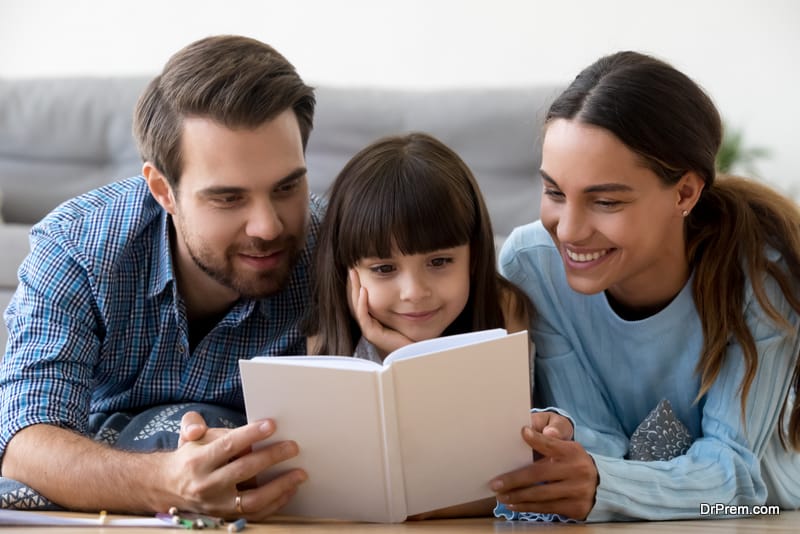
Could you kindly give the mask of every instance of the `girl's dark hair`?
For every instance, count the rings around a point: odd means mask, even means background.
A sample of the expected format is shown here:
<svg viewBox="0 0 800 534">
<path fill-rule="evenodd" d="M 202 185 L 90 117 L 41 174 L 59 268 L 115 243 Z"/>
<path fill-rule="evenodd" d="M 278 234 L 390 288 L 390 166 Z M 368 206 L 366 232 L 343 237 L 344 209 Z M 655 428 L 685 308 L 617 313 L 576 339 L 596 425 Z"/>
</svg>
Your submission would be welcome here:
<svg viewBox="0 0 800 534">
<path fill-rule="evenodd" d="M 181 137 L 184 118 L 192 116 L 209 118 L 229 128 L 255 128 L 290 108 L 295 112 L 304 148 L 312 128 L 315 100 L 313 89 L 304 84 L 291 63 L 271 46 L 251 38 L 232 35 L 222 35 L 201 39 L 180 50 L 169 59 L 160 75 L 151 81 L 139 99 L 134 114 L 133 131 L 142 159 L 151 162 L 167 179 L 173 187 L 177 187 L 182 170 Z"/>
<path fill-rule="evenodd" d="M 607 129 L 638 155 L 644 165 L 654 171 L 666 185 L 675 185 L 689 170 L 698 173 L 706 184 L 695 207 L 685 221 L 687 256 L 694 273 L 693 288 L 694 300 L 702 322 L 704 341 L 697 369 L 701 377 L 701 386 L 698 398 L 707 392 L 721 370 L 731 336 L 741 345 L 747 367 L 740 387 L 742 416 L 744 420 L 747 394 L 756 374 L 759 355 L 744 316 L 745 280 L 749 279 L 758 302 L 768 316 L 787 329 L 793 328 L 765 294 L 764 276 L 774 277 L 788 303 L 800 313 L 800 213 L 796 204 L 765 186 L 742 178 L 725 177 L 715 180 L 715 157 L 721 143 L 722 127 L 719 114 L 712 101 L 696 83 L 667 63 L 636 52 L 620 52 L 602 58 L 582 71 L 550 108 L 545 123 L 557 119 L 573 120 Z M 798 358 L 792 381 L 797 396 L 791 410 L 788 432 L 790 445 L 800 451 L 800 362 Z M 779 422 L 781 440 L 786 439 L 781 421 L 788 404 L 784 403 Z M 782 259 L 774 260 L 768 256 L 770 248 L 780 253 Z"/>
<path fill-rule="evenodd" d="M 444 335 L 505 326 L 505 322 L 500 303 L 503 294 L 512 296 L 512 302 L 530 313 L 530 303 L 525 295 L 496 272 L 494 237 L 487 209 L 473 174 L 457 154 L 432 136 L 420 132 L 380 139 L 358 152 L 345 166 L 331 186 L 328 206 L 321 228 L 315 252 L 315 270 L 312 288 L 312 308 L 306 322 L 307 333 L 318 337 L 317 354 L 352 355 L 361 332 L 348 307 L 347 281 L 349 269 L 364 257 L 391 257 L 393 245 L 403 254 L 416 254 L 470 244 L 470 295 L 464 310 L 446 331 Z"/>
</svg>

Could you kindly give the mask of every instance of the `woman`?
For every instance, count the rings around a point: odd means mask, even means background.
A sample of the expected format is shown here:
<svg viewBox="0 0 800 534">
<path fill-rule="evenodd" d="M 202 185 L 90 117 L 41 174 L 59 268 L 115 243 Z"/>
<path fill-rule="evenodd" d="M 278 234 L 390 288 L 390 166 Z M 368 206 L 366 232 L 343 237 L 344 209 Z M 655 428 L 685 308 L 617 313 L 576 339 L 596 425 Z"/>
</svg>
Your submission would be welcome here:
<svg viewBox="0 0 800 534">
<path fill-rule="evenodd" d="M 659 60 L 630 51 L 602 58 L 582 72 L 550 108 L 546 120 L 542 167 L 544 187 L 540 221 L 514 230 L 500 254 L 501 272 L 526 291 L 539 310 L 531 329 L 537 350 L 536 381 L 537 405 L 564 408 L 575 420 L 575 442 L 560 442 L 527 428 L 522 435 L 544 459 L 492 482 L 500 503 L 513 512 L 549 512 L 592 521 L 702 517 L 705 504 L 778 505 L 784 508 L 800 507 L 800 405 L 795 395 L 800 384 L 798 361 L 800 312 L 800 217 L 796 204 L 761 185 L 739 178 L 715 177 L 714 159 L 722 137 L 720 116 L 708 96 L 685 75 Z"/>
</svg>

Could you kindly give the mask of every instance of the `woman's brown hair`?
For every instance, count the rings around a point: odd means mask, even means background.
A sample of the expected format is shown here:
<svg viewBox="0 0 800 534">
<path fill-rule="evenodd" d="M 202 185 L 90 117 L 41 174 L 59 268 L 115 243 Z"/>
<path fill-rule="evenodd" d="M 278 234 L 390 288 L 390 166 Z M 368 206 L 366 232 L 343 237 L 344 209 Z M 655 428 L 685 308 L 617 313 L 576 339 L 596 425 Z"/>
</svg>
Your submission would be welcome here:
<svg viewBox="0 0 800 534">
<path fill-rule="evenodd" d="M 790 306 L 800 314 L 800 213 L 796 204 L 762 184 L 736 177 L 715 177 L 715 157 L 722 139 L 722 127 L 719 114 L 712 101 L 695 82 L 668 64 L 655 58 L 634 52 L 621 52 L 602 58 L 582 71 L 550 108 L 545 122 L 561 118 L 598 126 L 611 132 L 640 157 L 644 165 L 654 171 L 666 185 L 674 185 L 689 171 L 697 172 L 706 182 L 700 199 L 685 221 L 687 257 L 694 272 L 693 286 L 694 300 L 702 322 L 704 345 L 696 368 L 701 377 L 700 397 L 708 391 L 721 370 L 731 336 L 742 346 L 746 367 L 741 386 L 741 406 L 743 419 L 749 390 L 756 373 L 759 355 L 744 316 L 745 282 L 749 280 L 758 303 L 771 319 L 788 329 L 793 328 L 766 295 L 764 277 L 769 276 L 775 280 Z M 800 398 L 798 394 L 791 409 L 788 431 L 790 445 L 800 451 Z M 794 391 L 800 393 L 800 362 L 798 358 L 792 380 Z M 785 439 L 782 423 L 787 406 L 785 402 L 779 420 L 780 438 Z M 780 253 L 780 259 L 769 258 L 770 250 Z"/>
<path fill-rule="evenodd" d="M 321 228 L 315 252 L 312 306 L 305 329 L 318 340 L 315 352 L 322 354 L 352 355 L 361 332 L 348 307 L 347 280 L 349 270 L 363 257 L 390 257 L 394 246 L 403 254 L 416 254 L 470 244 L 470 295 L 464 310 L 446 330 L 445 335 L 506 326 L 500 303 L 502 294 L 511 294 L 513 303 L 530 313 L 530 303 L 525 295 L 496 272 L 494 236 L 487 209 L 473 174 L 457 154 L 432 136 L 422 133 L 411 134 L 383 138 L 364 148 L 347 163 L 330 188 L 328 206 Z"/>
</svg>

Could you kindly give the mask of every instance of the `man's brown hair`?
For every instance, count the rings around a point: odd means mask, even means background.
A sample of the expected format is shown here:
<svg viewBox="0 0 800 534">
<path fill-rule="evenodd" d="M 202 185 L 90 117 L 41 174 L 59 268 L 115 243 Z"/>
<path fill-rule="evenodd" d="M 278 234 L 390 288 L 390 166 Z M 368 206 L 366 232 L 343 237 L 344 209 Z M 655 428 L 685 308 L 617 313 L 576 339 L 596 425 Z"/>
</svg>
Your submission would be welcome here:
<svg viewBox="0 0 800 534">
<path fill-rule="evenodd" d="M 313 125 L 315 102 L 313 88 L 304 84 L 291 63 L 270 46 L 257 40 L 240 36 L 225 35 L 204 38 L 187 46 L 172 56 L 166 64 L 161 74 L 152 80 L 138 101 L 134 115 L 133 132 L 142 160 L 151 162 L 167 179 L 172 187 L 176 187 L 182 171 L 181 136 L 183 119 L 187 117 L 206 117 L 229 128 L 254 128 L 275 117 L 285 110 L 292 109 L 297 117 L 304 149 Z"/>
</svg>

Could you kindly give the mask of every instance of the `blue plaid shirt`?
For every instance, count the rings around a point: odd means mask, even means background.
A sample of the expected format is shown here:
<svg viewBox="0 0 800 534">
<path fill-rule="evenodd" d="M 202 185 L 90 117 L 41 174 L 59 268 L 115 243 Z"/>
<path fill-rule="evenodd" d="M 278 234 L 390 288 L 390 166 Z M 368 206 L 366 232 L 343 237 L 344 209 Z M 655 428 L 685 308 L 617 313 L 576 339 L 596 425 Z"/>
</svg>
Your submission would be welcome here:
<svg viewBox="0 0 800 534">
<path fill-rule="evenodd" d="M 137 411 L 153 405 L 183 402 L 206 402 L 244 410 L 238 360 L 259 355 L 305 354 L 305 339 L 298 331 L 298 322 L 307 306 L 310 257 L 324 206 L 312 195 L 307 243 L 285 289 L 264 300 L 240 300 L 191 352 L 185 308 L 177 292 L 170 252 L 168 215 L 153 198 L 142 176 L 107 185 L 61 205 L 30 231 L 31 252 L 19 269 L 19 286 L 4 315 L 10 338 L 0 368 L 0 459 L 10 439 L 21 429 L 42 422 L 86 433 L 90 414 Z"/>
</svg>

